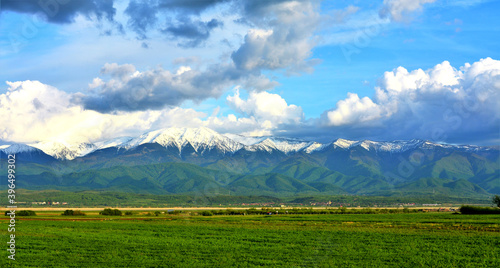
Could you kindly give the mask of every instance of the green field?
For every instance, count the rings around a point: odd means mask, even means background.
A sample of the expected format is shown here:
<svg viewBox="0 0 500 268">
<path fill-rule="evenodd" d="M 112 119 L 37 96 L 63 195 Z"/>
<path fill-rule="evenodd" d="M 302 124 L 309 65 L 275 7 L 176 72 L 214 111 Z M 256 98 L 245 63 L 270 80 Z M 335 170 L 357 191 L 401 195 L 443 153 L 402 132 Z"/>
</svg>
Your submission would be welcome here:
<svg viewBox="0 0 500 268">
<path fill-rule="evenodd" d="M 88 212 L 84 217 L 60 216 L 60 212 L 37 212 L 38 216 L 17 218 L 16 227 L 16 261 L 9 261 L 5 249 L 0 262 L 0 267 L 242 267 L 266 266 L 271 267 L 500 267 L 500 215 L 465 215 L 446 213 L 373 214 L 292 215 L 198 216 L 186 214 L 154 216 L 145 212 L 136 212 L 131 216 L 101 216 L 96 212 Z M 0 225 L 6 226 L 0 232 L 7 245 L 7 217 L 3 216 Z"/>
</svg>

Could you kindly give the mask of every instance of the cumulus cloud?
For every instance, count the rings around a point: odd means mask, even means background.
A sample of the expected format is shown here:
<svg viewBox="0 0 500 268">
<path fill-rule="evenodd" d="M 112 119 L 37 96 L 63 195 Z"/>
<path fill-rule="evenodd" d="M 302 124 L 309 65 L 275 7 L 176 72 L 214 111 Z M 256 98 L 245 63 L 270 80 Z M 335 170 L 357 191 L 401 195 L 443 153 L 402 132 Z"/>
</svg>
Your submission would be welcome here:
<svg viewBox="0 0 500 268">
<path fill-rule="evenodd" d="M 120 111 L 110 114 L 89 110 L 72 102 L 72 95 L 51 86 L 35 81 L 23 81 L 21 82 L 8 82 L 8 88 L 6 93 L 0 95 L 0 140 L 7 142 L 33 143 L 41 141 L 74 142 L 93 142 L 123 136 L 136 136 L 151 130 L 169 127 L 196 127 L 205 126 L 224 133 L 229 133 L 255 135 L 269 135 L 276 131 L 286 129 L 287 125 L 301 124 L 304 116 L 301 108 L 294 105 L 288 105 L 285 100 L 278 95 L 265 92 L 253 93 L 246 99 L 240 98 L 239 92 L 226 99 L 239 115 L 231 114 L 219 117 L 217 108 L 211 116 L 194 110 L 176 107 L 152 111 Z M 110 72 L 118 76 L 121 72 Z M 113 69 L 118 69 L 123 66 L 117 65 Z"/>
<path fill-rule="evenodd" d="M 221 95 L 224 90 L 225 82 L 224 74 L 220 74 L 211 71 L 201 72 L 182 66 L 174 73 L 159 67 L 155 69 L 142 72 L 136 71 L 134 66 L 130 65 L 106 64 L 100 72 L 104 75 L 110 75 L 110 79 L 101 83 L 95 90 L 98 94 L 90 95 L 77 94 L 72 98 L 75 103 L 82 104 L 85 108 L 101 112 L 122 111 L 158 110 L 168 106 L 178 106 L 186 100 L 200 101 L 212 97 L 217 97 Z"/>
<path fill-rule="evenodd" d="M 392 71 L 384 74 L 379 86 L 375 88 L 375 95 L 373 99 L 366 97 L 360 99 L 356 94 L 349 94 L 347 99 L 339 101 L 334 109 L 326 112 L 322 115 L 323 123 L 333 127 L 349 128 L 356 129 L 355 131 L 376 132 L 385 139 L 406 137 L 448 141 L 474 139 L 479 140 L 483 139 L 488 140 L 497 138 L 500 125 L 500 113 L 498 109 L 500 105 L 500 61 L 487 58 L 471 64 L 466 64 L 458 69 L 453 68 L 449 62 L 445 61 L 428 70 L 417 69 L 412 71 L 399 67 Z"/>
<path fill-rule="evenodd" d="M 87 109 L 83 106 L 85 102 L 74 102 L 79 94 L 70 94 L 36 81 L 8 82 L 8 90 L 0 96 L 0 140 L 15 142 L 30 142 L 51 140 L 78 141 L 96 141 L 119 136 L 138 135 L 148 130 L 169 127 L 194 127 L 205 126 L 223 133 L 255 135 L 294 135 L 327 141 L 334 137 L 367 138 L 382 140 L 417 138 L 450 142 L 480 142 L 485 143 L 497 141 L 500 122 L 500 61 L 486 58 L 470 64 L 466 64 L 456 70 L 446 61 L 426 70 L 409 70 L 399 67 L 384 74 L 375 90 L 374 98 L 361 97 L 351 92 L 346 99 L 338 101 L 335 108 L 326 112 L 318 119 L 306 119 L 301 107 L 287 103 L 280 95 L 262 91 L 249 91 L 246 98 L 237 90 L 225 100 L 234 113 L 219 116 L 217 108 L 211 116 L 191 109 L 163 107 L 156 110 L 139 110 L 128 107 L 108 113 Z M 163 84 L 162 77 L 170 77 L 170 81 L 182 80 L 182 74 L 191 75 L 189 67 L 183 67 L 172 73 L 159 69 L 139 73 L 132 65 L 107 64 L 101 71 L 111 79 L 91 81 L 97 90 L 117 91 L 117 97 L 130 84 L 130 80 L 137 79 L 149 72 L 159 74 L 148 79 Z M 127 97 L 115 102 L 109 93 L 107 101 L 113 104 L 100 104 L 107 107 L 124 103 Z M 146 94 L 138 91 L 137 95 L 146 96 L 137 103 L 140 105 L 154 100 Z M 152 91 L 157 97 L 170 94 Z"/>
<path fill-rule="evenodd" d="M 78 1 L 50 1 L 28 0 L 19 1 L 17 0 L 4 0 L 1 4 L 1 11 L 11 11 L 21 13 L 41 15 L 46 18 L 48 22 L 60 24 L 73 23 L 76 16 L 81 15 L 88 17 L 94 16 L 100 20 L 104 18 L 112 22 L 116 12 L 116 10 L 113 6 L 114 0 L 100 0 Z"/>
<path fill-rule="evenodd" d="M 156 111 L 126 112 L 118 112 L 114 114 L 106 114 L 84 109 L 80 106 L 71 103 L 72 95 L 36 81 L 24 81 L 22 82 L 8 82 L 9 87 L 6 93 L 0 95 L 0 140 L 15 142 L 23 142 L 27 143 L 41 141 L 89 142 L 121 136 L 139 135 L 146 131 L 159 128 L 177 126 L 199 126 L 202 122 L 200 118 L 207 115 L 190 109 L 173 108 Z"/>
<path fill-rule="evenodd" d="M 237 88 L 235 94 L 226 98 L 227 103 L 237 115 L 231 114 L 224 116 L 218 116 L 218 109 L 216 109 L 212 115 L 202 122 L 202 125 L 210 128 L 222 133 L 230 133 L 243 135 L 256 136 L 272 135 L 278 133 L 282 134 L 292 128 L 305 124 L 302 108 L 295 105 L 290 105 L 279 95 L 266 92 L 251 92 L 246 99 L 242 98 Z"/>
<path fill-rule="evenodd" d="M 210 37 L 213 30 L 222 27 L 223 23 L 222 18 L 216 18 L 209 10 L 222 6 L 225 13 L 240 17 L 239 21 L 244 21 L 247 26 L 251 28 L 246 34 L 242 45 L 232 53 L 232 60 L 237 68 L 247 71 L 259 71 L 263 69 L 286 69 L 290 73 L 295 73 L 312 70 L 312 66 L 318 63 L 318 60 L 310 60 L 311 51 L 315 44 L 314 32 L 321 20 L 319 12 L 319 1 L 302 1 L 290 0 L 268 1 L 234 0 L 187 1 L 167 0 L 159 1 L 131 1 L 125 12 L 129 16 L 128 24 L 138 35 L 139 40 L 147 38 L 148 31 L 155 29 L 175 40 L 179 40 L 178 45 L 191 48 L 201 46 Z M 349 7 L 344 16 L 356 12 L 356 7 Z"/>
<path fill-rule="evenodd" d="M 100 83 L 105 80 L 100 78 L 90 85 L 95 89 L 95 94 L 75 96 L 74 101 L 81 103 L 88 109 L 104 112 L 123 110 L 131 111 L 135 110 L 160 109 L 168 105 L 172 106 L 179 105 L 186 100 L 198 101 L 218 97 L 231 86 L 238 84 L 249 90 L 261 91 L 271 89 L 279 84 L 262 73 L 267 70 L 286 70 L 287 74 L 295 74 L 305 71 L 311 71 L 313 66 L 318 63 L 318 59 L 310 59 L 314 45 L 314 31 L 320 20 L 319 1 L 213 1 L 194 1 L 192 6 L 182 1 L 157 1 L 153 3 L 156 10 L 173 14 L 161 32 L 168 34 L 171 38 L 178 39 L 181 46 L 193 48 L 200 45 L 208 39 L 214 29 L 222 26 L 222 21 L 218 19 L 201 20 L 200 14 L 209 9 L 225 2 L 232 3 L 225 8 L 244 17 L 251 28 L 247 33 L 241 46 L 231 53 L 231 57 L 226 61 L 203 68 L 193 68 L 180 73 L 159 68 L 142 72 L 128 72 L 126 76 Z M 148 28 L 153 24 L 158 23 L 154 12 L 144 11 L 151 14 L 151 19 L 145 19 L 140 7 L 135 6 L 146 4 L 132 1 L 127 9 L 130 17 L 129 22 L 137 32 L 145 37 Z M 204 13 L 204 19 L 211 16 Z"/>
<path fill-rule="evenodd" d="M 273 125 L 286 124 L 299 124 L 304 118 L 303 109 L 295 105 L 288 105 L 286 101 L 281 96 L 267 92 L 250 92 L 248 99 L 245 100 L 241 98 L 238 89 L 234 96 L 228 96 L 226 100 L 229 106 L 234 110 L 248 117 L 254 117 L 262 121 L 269 120 Z"/>
<path fill-rule="evenodd" d="M 381 118 L 381 108 L 370 99 L 367 97 L 363 97 L 361 100 L 358 95 L 353 93 L 349 93 L 348 98 L 344 100 L 340 100 L 337 104 L 335 110 L 327 112 L 326 116 L 327 116 L 330 124 L 336 126 L 348 124 L 357 123 L 369 122 L 373 120 Z"/>
<path fill-rule="evenodd" d="M 101 112 L 159 110 L 168 107 L 178 106 L 188 100 L 195 102 L 200 102 L 207 99 L 220 97 L 231 85 L 241 83 L 248 91 L 261 91 L 270 89 L 278 85 L 278 83 L 261 74 L 239 71 L 232 63 L 211 65 L 202 70 L 192 69 L 188 66 L 180 66 L 176 71 L 171 71 L 158 67 L 154 69 L 143 71 L 136 70 L 135 66 L 128 64 L 119 65 L 115 63 L 106 63 L 101 70 L 102 77 L 94 78 L 89 85 L 90 92 L 86 94 L 80 93 L 72 95 L 72 102 L 82 106 L 86 109 Z"/>
<path fill-rule="evenodd" d="M 261 136 L 272 135 L 276 128 L 270 121 L 259 121 L 254 117 L 238 117 L 234 114 L 230 114 L 225 117 L 212 116 L 203 121 L 202 125 L 206 127 L 210 128 L 221 133 L 227 133 L 243 135 L 252 136 Z"/>
<path fill-rule="evenodd" d="M 248 1 L 244 6 L 245 17 L 249 23 L 255 27 L 249 30 L 245 37 L 244 42 L 239 49 L 233 52 L 231 56 L 237 68 L 245 70 L 278 69 L 287 69 L 290 73 L 295 73 L 299 71 L 310 71 L 312 66 L 317 63 L 317 60 L 307 60 L 311 55 L 311 51 L 315 44 L 313 38 L 313 34 L 320 21 L 320 16 L 318 12 L 318 3 L 315 1 Z"/>
<path fill-rule="evenodd" d="M 403 21 L 408 20 L 408 15 L 413 12 L 421 10 L 423 5 L 426 4 L 435 2 L 437 0 L 384 0 L 383 6 L 379 12 L 380 17 L 389 17 L 396 21 Z"/>
</svg>

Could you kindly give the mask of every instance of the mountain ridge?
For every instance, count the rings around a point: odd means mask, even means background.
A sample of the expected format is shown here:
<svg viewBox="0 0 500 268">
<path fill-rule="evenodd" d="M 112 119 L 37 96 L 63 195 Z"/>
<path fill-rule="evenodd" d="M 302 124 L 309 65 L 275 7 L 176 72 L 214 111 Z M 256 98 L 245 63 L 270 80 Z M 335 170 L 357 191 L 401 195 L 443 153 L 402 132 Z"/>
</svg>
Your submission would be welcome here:
<svg viewBox="0 0 500 268">
<path fill-rule="evenodd" d="M 17 143 L 0 146 L 0 151 L 7 153 L 16 153 L 32 151 L 37 149 L 59 160 L 71 160 L 88 155 L 96 151 L 111 148 L 115 148 L 129 150 L 148 143 L 156 143 L 166 147 L 170 146 L 178 148 L 180 154 L 184 147 L 190 144 L 196 153 L 216 149 L 226 154 L 233 154 L 239 150 L 256 151 L 266 151 L 270 153 L 276 150 L 287 154 L 291 154 L 303 151 L 307 153 L 323 150 L 328 147 L 332 146 L 343 149 L 350 149 L 354 147 L 360 147 L 369 151 L 402 152 L 419 147 L 440 147 L 474 151 L 481 150 L 488 150 L 492 146 L 457 145 L 434 143 L 424 140 L 415 139 L 411 140 L 379 141 L 364 140 L 358 141 L 338 138 L 328 143 L 322 143 L 293 138 L 276 137 L 270 136 L 252 137 L 230 134 L 221 134 L 204 127 L 198 128 L 166 128 L 147 132 L 137 137 L 119 137 L 92 143 L 88 142 L 74 143 L 69 143 L 57 141 L 46 141 L 25 144 Z"/>
<path fill-rule="evenodd" d="M 152 131 L 136 137 L 122 137 L 94 143 L 80 143 L 72 144 L 57 142 L 37 143 L 38 148 L 23 144 L 12 144 L 0 146 L 0 163 L 6 163 L 7 154 L 16 153 L 16 163 L 22 163 L 16 171 L 20 188 L 30 189 L 57 189 L 86 190 L 103 189 L 117 191 L 158 194 L 182 194 L 203 191 L 200 187 L 211 187 L 217 191 L 241 195 L 269 195 L 278 196 L 300 194 L 324 195 L 333 194 L 362 195 L 427 195 L 435 193 L 458 196 L 486 196 L 492 194 L 500 194 L 500 148 L 493 146 L 456 145 L 440 144 L 422 140 L 383 142 L 365 140 L 357 141 L 338 139 L 326 143 L 270 136 L 262 137 L 226 136 L 205 128 L 189 129 L 170 129 Z"/>
</svg>

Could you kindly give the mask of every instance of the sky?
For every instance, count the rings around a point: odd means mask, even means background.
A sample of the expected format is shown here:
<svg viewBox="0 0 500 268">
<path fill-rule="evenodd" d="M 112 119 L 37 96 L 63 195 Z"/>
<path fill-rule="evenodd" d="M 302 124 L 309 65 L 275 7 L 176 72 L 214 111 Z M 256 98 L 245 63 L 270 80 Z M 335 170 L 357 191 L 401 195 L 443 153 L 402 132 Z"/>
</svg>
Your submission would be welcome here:
<svg viewBox="0 0 500 268">
<path fill-rule="evenodd" d="M 83 1 L 61 0 L 1 0 L 0 8 L 0 140 L 5 143 L 31 143 L 41 141 L 94 142 L 124 136 L 136 136 L 148 131 L 171 127 L 207 127 L 219 132 L 255 136 L 272 135 L 327 142 L 340 138 L 355 140 L 369 139 L 379 141 L 419 139 L 456 144 L 499 145 L 500 138 L 500 1 L 474 0 L 382 0 L 378 1 L 260 0 L 93 0 Z"/>
</svg>

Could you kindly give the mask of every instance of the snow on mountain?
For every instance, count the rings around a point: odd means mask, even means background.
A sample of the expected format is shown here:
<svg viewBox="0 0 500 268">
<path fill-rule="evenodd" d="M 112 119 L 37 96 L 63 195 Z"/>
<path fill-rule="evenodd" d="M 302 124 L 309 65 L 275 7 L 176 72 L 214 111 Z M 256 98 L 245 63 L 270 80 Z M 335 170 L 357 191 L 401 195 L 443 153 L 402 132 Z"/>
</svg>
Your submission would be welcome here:
<svg viewBox="0 0 500 268">
<path fill-rule="evenodd" d="M 244 147 L 242 143 L 237 142 L 210 129 L 202 127 L 203 128 L 170 128 L 153 131 L 144 134 L 137 138 L 133 139 L 126 143 L 124 147 L 128 149 L 147 143 L 157 143 L 165 147 L 170 146 L 178 147 L 180 153 L 187 144 L 189 144 L 194 148 L 196 152 L 202 153 L 207 150 L 217 149 L 224 153 L 233 153 Z"/>
<path fill-rule="evenodd" d="M 314 152 L 323 150 L 324 149 L 330 145 L 331 145 L 331 143 L 323 144 L 315 142 L 313 142 L 313 143 L 303 149 L 306 153 L 310 154 Z"/>
<path fill-rule="evenodd" d="M 343 149 L 348 149 L 359 146 L 363 148 L 368 151 L 375 150 L 373 151 L 394 152 L 401 152 L 416 148 L 416 147 L 421 146 L 424 142 L 421 140 L 397 141 L 387 142 L 380 142 L 367 140 L 359 141 L 355 141 L 342 139 L 338 139 L 332 144 Z"/>
<path fill-rule="evenodd" d="M 236 134 L 235 134 L 228 133 L 223 135 L 229 138 L 246 146 L 251 146 L 263 141 L 264 140 L 269 137 L 262 137 L 248 136 L 244 136 Z"/>
<path fill-rule="evenodd" d="M 25 145 L 21 144 L 14 144 L 0 145 L 0 150 L 6 153 L 15 153 L 33 151 L 38 149 L 55 158 L 63 160 L 70 160 L 84 156 L 97 150 L 108 148 L 118 148 L 131 149 L 143 144 L 156 143 L 166 147 L 172 146 L 178 149 L 180 154 L 186 145 L 191 145 L 197 153 L 202 154 L 207 151 L 216 149 L 224 154 L 233 153 L 239 150 L 258 151 L 265 151 L 270 153 L 274 151 L 280 151 L 286 154 L 290 154 L 302 151 L 309 154 L 320 151 L 332 145 L 334 149 L 348 150 L 357 146 L 369 151 L 386 152 L 402 152 L 416 148 L 427 149 L 433 149 L 437 147 L 470 151 L 488 150 L 490 148 L 468 145 L 457 145 L 439 144 L 421 140 L 381 142 L 367 140 L 357 141 L 342 139 L 338 139 L 331 143 L 321 143 L 290 138 L 265 136 L 261 137 L 249 137 L 232 134 L 226 134 L 222 135 L 210 129 L 203 127 L 199 128 L 167 128 L 148 132 L 138 137 L 121 137 L 93 143 L 68 143 L 61 141 L 48 141 Z"/>
<path fill-rule="evenodd" d="M 447 144 L 433 143 L 428 141 L 424 141 L 422 145 L 422 148 L 429 149 L 433 149 L 437 147 L 448 149 L 452 149 L 470 152 L 487 151 L 493 149 L 493 147 L 488 147 L 472 145 L 457 145 Z"/>
<path fill-rule="evenodd" d="M 6 154 L 15 154 L 27 152 L 34 152 L 38 150 L 38 149 L 27 145 L 21 144 L 12 144 L 10 145 L 1 145 L 0 147 L 0 151 L 2 151 Z"/>
<path fill-rule="evenodd" d="M 339 138 L 334 143 L 333 141 L 333 145 L 341 148 L 346 149 L 350 148 L 353 144 L 357 143 L 359 141 L 355 141 L 347 140 Z"/>
<path fill-rule="evenodd" d="M 276 149 L 285 153 L 285 154 L 294 153 L 300 151 L 309 146 L 313 144 L 314 142 L 298 140 L 293 139 L 277 138 L 270 138 L 269 140 L 273 142 Z"/>
<path fill-rule="evenodd" d="M 260 150 L 270 152 L 277 150 L 283 152 L 287 154 L 303 150 L 316 143 L 316 142 L 307 141 L 296 139 L 291 138 L 273 137 L 269 136 L 255 137 L 251 137 L 233 134 L 223 134 L 231 139 L 244 145 L 245 145 L 245 150 L 252 151 L 256 151 Z M 309 151 L 313 151 L 316 147 L 312 147 Z"/>
<path fill-rule="evenodd" d="M 416 139 L 413 140 L 405 141 L 381 142 L 378 142 L 378 147 L 377 149 L 381 151 L 392 152 L 402 152 L 417 148 L 417 147 L 421 146 L 424 142 L 424 141 Z"/>
<path fill-rule="evenodd" d="M 315 142 L 307 141 L 296 139 L 276 137 L 266 137 L 266 138 L 257 143 L 251 145 L 245 146 L 245 149 L 251 151 L 256 151 L 260 150 L 262 151 L 266 151 L 270 153 L 274 150 L 280 151 L 286 154 L 295 153 L 299 151 L 303 150 L 315 144 Z M 314 148 L 311 148 L 310 151 L 314 151 Z"/>
<path fill-rule="evenodd" d="M 102 141 L 100 142 L 96 142 L 95 145 L 97 149 L 103 149 L 115 147 L 120 148 L 124 147 L 124 145 L 129 143 L 133 138 L 131 137 L 118 137 L 120 138 L 116 138 L 109 140 Z"/>
<path fill-rule="evenodd" d="M 98 148 L 94 144 L 90 143 L 70 143 L 55 141 L 49 141 L 45 142 L 41 142 L 29 145 L 41 150 L 45 153 L 57 159 L 64 160 L 72 160 L 78 157 L 81 157 L 90 153 L 96 150 Z"/>
<path fill-rule="evenodd" d="M 420 146 L 423 142 L 419 140 L 402 141 L 384 142 L 378 142 L 366 140 L 360 142 L 358 142 L 352 145 L 355 146 L 360 146 L 369 151 L 371 150 L 387 152 L 401 152 L 416 148 L 416 147 Z"/>
</svg>

